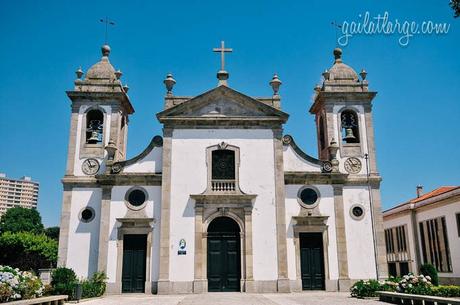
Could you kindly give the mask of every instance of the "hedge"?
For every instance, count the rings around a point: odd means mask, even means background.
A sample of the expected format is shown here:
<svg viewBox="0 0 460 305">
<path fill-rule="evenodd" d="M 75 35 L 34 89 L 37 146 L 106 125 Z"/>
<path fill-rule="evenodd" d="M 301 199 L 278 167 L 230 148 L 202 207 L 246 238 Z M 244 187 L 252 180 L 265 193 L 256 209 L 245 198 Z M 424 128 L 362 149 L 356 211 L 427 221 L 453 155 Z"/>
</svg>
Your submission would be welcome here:
<svg viewBox="0 0 460 305">
<path fill-rule="evenodd" d="M 54 267 L 56 264 L 58 251 L 58 242 L 42 234 L 38 235 L 28 232 L 19 232 L 15 233 L 9 232 L 5 232 L 0 235 L 0 265 L 7 265 L 24 270 L 32 270 L 37 271 L 41 268 L 45 268 Z"/>
</svg>

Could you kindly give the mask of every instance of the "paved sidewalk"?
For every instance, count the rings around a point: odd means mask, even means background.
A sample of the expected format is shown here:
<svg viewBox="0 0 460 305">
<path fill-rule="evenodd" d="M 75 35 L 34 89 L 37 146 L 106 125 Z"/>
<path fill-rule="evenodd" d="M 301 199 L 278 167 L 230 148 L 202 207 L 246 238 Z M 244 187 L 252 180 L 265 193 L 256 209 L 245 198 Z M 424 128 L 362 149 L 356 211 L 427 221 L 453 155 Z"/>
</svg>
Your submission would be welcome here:
<svg viewBox="0 0 460 305">
<path fill-rule="evenodd" d="M 303 293 L 277 294 L 258 294 L 236 293 L 215 293 L 199 294 L 177 295 L 157 295 L 149 296 L 142 294 L 127 294 L 112 296 L 80 302 L 86 305 L 180 305 L 275 305 L 378 305 L 387 304 L 374 300 L 365 300 L 350 298 L 349 293 L 313 292 L 301 292 Z"/>
</svg>

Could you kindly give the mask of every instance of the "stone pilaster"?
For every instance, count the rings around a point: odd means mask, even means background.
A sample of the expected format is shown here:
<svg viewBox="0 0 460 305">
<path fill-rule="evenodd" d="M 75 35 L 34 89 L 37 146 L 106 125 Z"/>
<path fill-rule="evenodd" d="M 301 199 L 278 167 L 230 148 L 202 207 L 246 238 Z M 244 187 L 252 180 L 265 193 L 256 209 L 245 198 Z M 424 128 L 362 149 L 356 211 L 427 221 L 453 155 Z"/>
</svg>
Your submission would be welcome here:
<svg viewBox="0 0 460 305">
<path fill-rule="evenodd" d="M 244 211 L 244 252 L 245 274 L 245 284 L 246 292 L 254 291 L 253 282 L 254 281 L 253 274 L 253 254 L 252 231 L 252 208 L 245 208 Z"/>
<path fill-rule="evenodd" d="M 275 195 L 276 217 L 277 250 L 278 264 L 278 275 L 277 290 L 280 292 L 290 292 L 290 283 L 288 279 L 287 264 L 287 246 L 286 225 L 285 202 L 284 168 L 283 163 L 282 129 L 273 129 L 274 139 L 275 185 Z"/>
<path fill-rule="evenodd" d="M 159 271 L 158 294 L 169 294 L 170 290 L 169 272 L 170 252 L 170 209 L 171 177 L 172 140 L 172 134 L 173 130 L 170 128 L 165 128 L 163 138 L 163 159 L 162 182 L 162 200 L 161 204 L 160 235 L 160 262 Z"/>
<path fill-rule="evenodd" d="M 74 175 L 74 168 L 76 149 L 76 143 L 78 128 L 77 130 L 78 124 L 78 111 L 79 111 L 78 107 L 76 107 L 72 106 L 72 110 L 70 124 L 69 140 L 68 147 L 67 160 L 66 171 L 66 175 Z"/>
<path fill-rule="evenodd" d="M 110 228 L 110 208 L 111 198 L 112 186 L 108 186 L 104 185 L 102 188 L 102 195 L 100 215 L 100 223 L 99 240 L 98 263 L 98 271 L 102 271 L 107 273 L 107 265 L 108 247 Z"/>
<path fill-rule="evenodd" d="M 63 197 L 62 202 L 63 200 L 62 206 L 60 226 L 59 242 L 58 257 L 58 266 L 66 266 L 68 249 L 68 245 L 70 224 L 70 220 L 72 191 L 72 187 L 64 185 Z"/>
<path fill-rule="evenodd" d="M 349 277 L 348 270 L 348 265 L 347 248 L 345 226 L 344 208 L 343 195 L 343 185 L 333 185 L 334 196 L 335 218 L 337 249 L 338 264 L 339 272 L 339 290 L 342 291 L 348 289 L 344 286 L 348 286 Z M 345 284 L 341 287 L 341 283 Z"/>
<path fill-rule="evenodd" d="M 383 217 L 382 213 L 381 204 L 380 192 L 379 188 L 371 188 L 372 196 L 373 220 L 375 240 L 376 257 L 377 271 L 377 275 L 378 279 L 388 278 L 388 267 L 386 259 L 386 249 L 384 233 L 383 222 Z"/>
<path fill-rule="evenodd" d="M 205 266 L 204 266 L 206 253 L 204 251 L 203 243 L 207 240 L 203 238 L 203 208 L 200 204 L 196 204 L 195 209 L 195 240 L 194 263 L 194 274 L 193 293 L 203 293 L 207 291 L 207 281 L 205 273 Z"/>
<path fill-rule="evenodd" d="M 367 147 L 369 158 L 369 170 L 370 174 L 377 174 L 376 155 L 375 143 L 374 132 L 372 114 L 371 110 L 372 106 L 370 104 L 365 107 L 365 121 L 366 129 L 367 143 Z"/>
</svg>

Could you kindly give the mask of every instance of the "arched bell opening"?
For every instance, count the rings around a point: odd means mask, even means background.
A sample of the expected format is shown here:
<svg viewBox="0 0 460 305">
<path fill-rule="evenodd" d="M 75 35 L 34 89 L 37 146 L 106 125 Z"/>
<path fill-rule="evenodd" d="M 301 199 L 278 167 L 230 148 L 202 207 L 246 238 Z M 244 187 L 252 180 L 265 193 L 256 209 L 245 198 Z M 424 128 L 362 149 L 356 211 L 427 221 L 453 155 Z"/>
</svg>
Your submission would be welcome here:
<svg viewBox="0 0 460 305">
<path fill-rule="evenodd" d="M 352 110 L 348 109 L 341 112 L 341 116 L 342 138 L 342 143 L 350 144 L 351 143 L 360 143 L 359 121 L 357 113 Z"/>
</svg>

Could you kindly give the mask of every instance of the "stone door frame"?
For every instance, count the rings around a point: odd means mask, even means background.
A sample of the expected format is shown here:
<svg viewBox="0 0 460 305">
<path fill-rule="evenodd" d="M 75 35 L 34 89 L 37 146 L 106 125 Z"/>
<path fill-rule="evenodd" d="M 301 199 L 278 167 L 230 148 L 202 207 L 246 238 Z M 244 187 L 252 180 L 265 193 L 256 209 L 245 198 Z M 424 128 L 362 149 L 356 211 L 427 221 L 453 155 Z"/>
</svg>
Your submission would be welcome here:
<svg viewBox="0 0 460 305">
<path fill-rule="evenodd" d="M 152 288 L 151 273 L 151 260 L 153 240 L 154 218 L 117 218 L 117 221 L 121 223 L 121 226 L 117 228 L 117 258 L 116 277 L 116 281 L 114 289 L 114 293 L 121 294 L 122 292 L 122 280 L 123 258 L 123 242 L 125 234 L 143 234 L 147 235 L 146 246 L 146 262 L 145 290 L 144 294 L 152 294 L 153 286 Z"/>
<path fill-rule="evenodd" d="M 215 219 L 219 217 L 228 217 L 234 220 L 240 228 L 240 263 L 241 269 L 240 292 L 251 292 L 254 290 L 253 267 L 252 227 L 252 206 L 251 202 L 232 207 L 218 206 L 214 204 L 209 204 L 197 202 L 195 206 L 195 252 L 193 293 L 208 293 L 207 268 L 207 239 L 208 235 L 207 230 L 210 223 Z"/>
<path fill-rule="evenodd" d="M 330 292 L 330 284 L 328 254 L 328 227 L 325 223 L 328 217 L 329 216 L 295 216 L 293 218 L 295 222 L 293 226 L 294 238 L 295 252 L 296 274 L 296 278 L 293 289 L 295 291 L 302 291 L 301 269 L 300 248 L 300 233 L 322 233 L 323 249 L 323 264 L 325 280 L 325 290 Z"/>
</svg>

